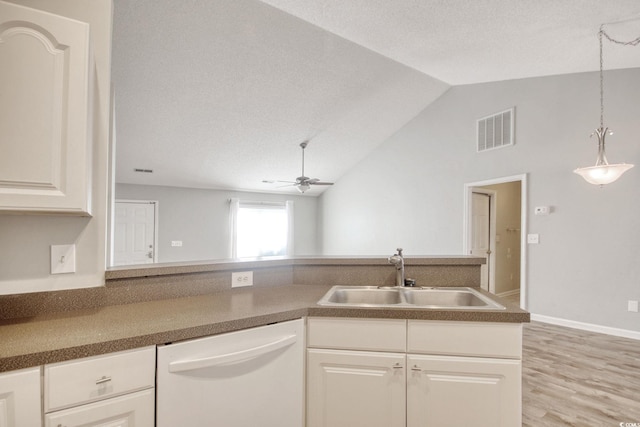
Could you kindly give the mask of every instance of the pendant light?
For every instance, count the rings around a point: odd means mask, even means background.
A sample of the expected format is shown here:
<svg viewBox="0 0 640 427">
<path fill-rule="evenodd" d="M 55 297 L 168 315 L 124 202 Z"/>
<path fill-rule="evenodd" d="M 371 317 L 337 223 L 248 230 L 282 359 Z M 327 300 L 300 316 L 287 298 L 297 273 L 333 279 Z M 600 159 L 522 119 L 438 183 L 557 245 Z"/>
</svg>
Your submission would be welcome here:
<svg viewBox="0 0 640 427">
<path fill-rule="evenodd" d="M 589 183 L 602 186 L 614 182 L 625 172 L 635 165 L 626 163 L 612 164 L 608 163 L 605 152 L 605 139 L 607 135 L 611 135 L 614 133 L 604 126 L 604 95 L 603 62 L 603 35 L 610 41 L 618 44 L 635 46 L 640 43 L 640 36 L 631 42 L 622 42 L 611 38 L 603 29 L 604 23 L 600 28 L 598 35 L 599 39 L 600 57 L 600 127 L 593 132 L 591 136 L 596 135 L 598 139 L 598 155 L 594 166 L 579 168 L 574 170 L 574 173 L 578 174 L 584 178 Z"/>
</svg>

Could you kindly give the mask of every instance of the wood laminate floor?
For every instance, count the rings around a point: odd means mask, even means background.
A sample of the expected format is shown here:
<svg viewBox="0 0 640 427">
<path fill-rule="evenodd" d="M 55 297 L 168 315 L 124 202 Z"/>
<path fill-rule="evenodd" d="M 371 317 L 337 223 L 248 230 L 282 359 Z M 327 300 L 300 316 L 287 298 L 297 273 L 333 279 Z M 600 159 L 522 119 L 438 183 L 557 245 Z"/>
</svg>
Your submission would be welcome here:
<svg viewBox="0 0 640 427">
<path fill-rule="evenodd" d="M 524 325 L 523 351 L 523 426 L 530 427 L 561 426 L 606 426 L 617 427 L 640 426 L 640 341 L 568 328 L 537 322 Z"/>
</svg>

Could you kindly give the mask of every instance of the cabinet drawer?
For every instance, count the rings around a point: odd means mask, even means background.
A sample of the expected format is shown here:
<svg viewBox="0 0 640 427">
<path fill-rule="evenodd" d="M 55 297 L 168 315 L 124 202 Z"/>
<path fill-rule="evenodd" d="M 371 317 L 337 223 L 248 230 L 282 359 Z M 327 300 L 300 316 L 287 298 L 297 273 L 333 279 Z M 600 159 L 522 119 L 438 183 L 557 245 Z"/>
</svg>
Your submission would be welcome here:
<svg viewBox="0 0 640 427">
<path fill-rule="evenodd" d="M 363 319 L 329 318 L 308 318 L 307 335 L 308 347 L 339 349 L 367 350 L 406 352 L 406 320 L 398 319 Z"/>
<path fill-rule="evenodd" d="M 437 354 L 457 356 L 469 356 L 507 358 L 521 359 L 522 345 L 522 325 L 518 323 L 449 322 L 442 322 L 409 320 L 408 322 L 407 353 Z"/>
<path fill-rule="evenodd" d="M 54 364 L 45 365 L 44 381 L 45 395 L 45 412 L 56 410 L 76 405 L 95 401 L 133 391 L 154 387 L 155 381 L 155 346 L 135 350 L 115 353 Z"/>
</svg>

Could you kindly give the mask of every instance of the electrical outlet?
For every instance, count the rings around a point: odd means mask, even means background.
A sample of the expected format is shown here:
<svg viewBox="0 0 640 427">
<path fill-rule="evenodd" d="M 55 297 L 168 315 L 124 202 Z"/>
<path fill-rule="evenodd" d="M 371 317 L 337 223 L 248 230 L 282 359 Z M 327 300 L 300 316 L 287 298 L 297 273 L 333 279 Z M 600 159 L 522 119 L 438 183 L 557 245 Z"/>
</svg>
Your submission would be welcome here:
<svg viewBox="0 0 640 427">
<path fill-rule="evenodd" d="M 539 234 L 528 234 L 527 237 L 527 243 L 530 244 L 539 244 Z"/>
<path fill-rule="evenodd" d="M 253 271 L 247 271 L 243 272 L 232 272 L 232 288 L 239 287 L 253 286 Z"/>
<path fill-rule="evenodd" d="M 639 302 L 636 300 L 629 300 L 628 303 L 628 311 L 631 312 L 638 312 L 639 310 Z"/>
<path fill-rule="evenodd" d="M 171 241 L 171 246 L 174 247 L 182 247 L 182 241 L 178 240 L 176 241 Z"/>
</svg>

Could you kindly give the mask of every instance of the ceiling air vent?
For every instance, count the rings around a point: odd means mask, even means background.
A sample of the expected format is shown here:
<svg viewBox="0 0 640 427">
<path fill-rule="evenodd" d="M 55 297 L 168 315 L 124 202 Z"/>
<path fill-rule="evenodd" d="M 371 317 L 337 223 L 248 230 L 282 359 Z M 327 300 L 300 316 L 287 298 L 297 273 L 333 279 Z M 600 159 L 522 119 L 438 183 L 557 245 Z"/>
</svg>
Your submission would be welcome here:
<svg viewBox="0 0 640 427">
<path fill-rule="evenodd" d="M 512 145 L 514 144 L 514 108 L 513 108 L 488 116 L 481 118 L 477 120 L 477 151 L 480 152 L 494 149 Z"/>
<path fill-rule="evenodd" d="M 141 173 L 153 173 L 153 170 L 151 169 L 136 168 L 135 167 L 134 172 Z"/>
</svg>

